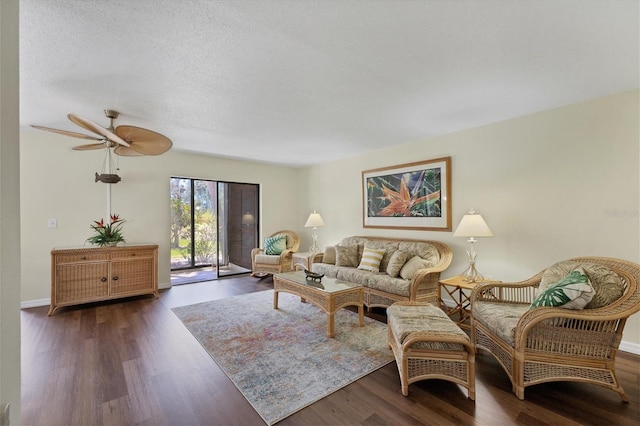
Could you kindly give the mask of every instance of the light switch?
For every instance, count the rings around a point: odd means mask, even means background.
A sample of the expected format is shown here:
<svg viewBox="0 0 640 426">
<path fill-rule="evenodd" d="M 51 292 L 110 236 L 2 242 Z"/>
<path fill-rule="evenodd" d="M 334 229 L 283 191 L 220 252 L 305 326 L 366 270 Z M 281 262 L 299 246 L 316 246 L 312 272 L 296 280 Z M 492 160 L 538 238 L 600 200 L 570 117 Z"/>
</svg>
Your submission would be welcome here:
<svg viewBox="0 0 640 426">
<path fill-rule="evenodd" d="M 52 228 L 53 229 L 57 228 L 57 219 L 53 218 L 49 218 L 51 219 L 48 219 L 48 228 Z"/>
</svg>

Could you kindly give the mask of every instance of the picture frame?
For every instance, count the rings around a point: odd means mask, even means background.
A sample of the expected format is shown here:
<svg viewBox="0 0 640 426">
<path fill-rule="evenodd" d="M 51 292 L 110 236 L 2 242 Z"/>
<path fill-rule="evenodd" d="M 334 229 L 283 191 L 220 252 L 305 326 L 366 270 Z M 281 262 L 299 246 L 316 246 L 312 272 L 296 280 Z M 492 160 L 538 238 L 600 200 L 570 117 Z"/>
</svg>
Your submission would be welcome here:
<svg viewBox="0 0 640 426">
<path fill-rule="evenodd" d="M 369 170 L 362 171 L 363 215 L 363 228 L 399 229 L 433 231 L 452 231 L 451 186 L 451 157 L 443 157 L 434 159 Z"/>
</svg>

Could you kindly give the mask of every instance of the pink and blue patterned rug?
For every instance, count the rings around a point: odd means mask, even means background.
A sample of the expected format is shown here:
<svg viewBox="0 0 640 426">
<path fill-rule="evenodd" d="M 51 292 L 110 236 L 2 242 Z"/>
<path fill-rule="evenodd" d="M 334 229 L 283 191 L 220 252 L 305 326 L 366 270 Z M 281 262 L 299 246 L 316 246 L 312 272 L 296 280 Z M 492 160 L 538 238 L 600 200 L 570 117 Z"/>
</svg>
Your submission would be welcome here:
<svg viewBox="0 0 640 426">
<path fill-rule="evenodd" d="M 326 337 L 327 316 L 321 309 L 309 303 L 301 303 L 300 298 L 287 293 L 279 293 L 279 310 L 273 310 L 273 291 L 269 290 L 176 308 L 172 310 L 242 393 L 269 426 L 393 361 L 394 357 L 387 345 L 387 324 L 365 317 L 365 327 L 358 327 L 358 313 L 343 309 L 335 314 L 335 338 Z"/>
</svg>

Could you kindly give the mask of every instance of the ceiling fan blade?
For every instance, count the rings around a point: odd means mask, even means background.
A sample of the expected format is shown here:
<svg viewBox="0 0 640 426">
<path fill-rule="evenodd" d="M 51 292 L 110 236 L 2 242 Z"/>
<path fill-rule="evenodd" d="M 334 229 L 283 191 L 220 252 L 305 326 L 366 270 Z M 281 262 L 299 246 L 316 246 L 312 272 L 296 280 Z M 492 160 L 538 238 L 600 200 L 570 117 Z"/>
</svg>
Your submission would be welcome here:
<svg viewBox="0 0 640 426">
<path fill-rule="evenodd" d="M 89 144 L 76 146 L 71 149 L 75 150 L 79 150 L 82 151 L 87 150 L 91 150 L 104 149 L 106 145 L 104 142 L 103 143 Z"/>
<path fill-rule="evenodd" d="M 170 139 L 163 135 L 153 131 L 135 126 L 124 125 L 122 126 L 118 126 L 115 130 L 116 134 L 130 143 L 130 148 L 141 154 L 148 155 L 159 155 L 169 150 L 172 146 L 172 142 Z"/>
<path fill-rule="evenodd" d="M 121 156 L 131 156 L 129 157 L 137 156 L 141 156 L 145 155 L 136 151 L 130 147 L 121 146 L 117 146 L 114 150 L 114 153 Z"/>
<path fill-rule="evenodd" d="M 117 135 L 107 129 L 92 121 L 83 117 L 73 114 L 68 114 L 68 118 L 73 122 L 81 127 L 98 134 L 103 136 L 109 140 L 115 143 L 128 147 L 130 145 Z"/>
<path fill-rule="evenodd" d="M 39 126 L 35 125 L 31 125 L 31 127 L 41 130 L 47 131 L 60 134 L 77 138 L 100 141 L 104 139 L 99 138 L 92 136 L 87 135 L 80 133 L 74 132 Z"/>
</svg>

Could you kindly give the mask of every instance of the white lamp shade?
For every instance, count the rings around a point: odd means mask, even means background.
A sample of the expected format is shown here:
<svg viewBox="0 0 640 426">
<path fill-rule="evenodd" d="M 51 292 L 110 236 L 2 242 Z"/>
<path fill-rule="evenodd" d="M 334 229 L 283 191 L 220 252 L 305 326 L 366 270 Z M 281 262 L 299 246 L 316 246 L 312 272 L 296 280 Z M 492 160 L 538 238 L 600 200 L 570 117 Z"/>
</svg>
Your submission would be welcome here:
<svg viewBox="0 0 640 426">
<path fill-rule="evenodd" d="M 481 215 L 476 213 L 471 210 L 469 214 L 464 215 L 457 228 L 454 234 L 454 237 L 492 237 L 493 235 L 491 231 Z"/>
<path fill-rule="evenodd" d="M 320 214 L 314 211 L 314 212 L 310 214 L 304 226 L 305 227 L 309 228 L 310 227 L 321 227 L 325 226 L 325 224 Z"/>
</svg>

